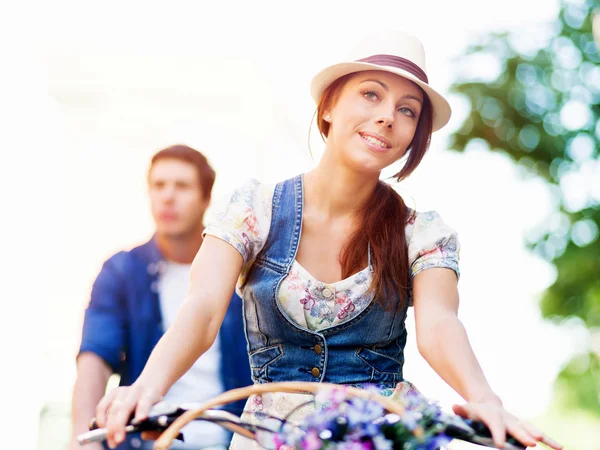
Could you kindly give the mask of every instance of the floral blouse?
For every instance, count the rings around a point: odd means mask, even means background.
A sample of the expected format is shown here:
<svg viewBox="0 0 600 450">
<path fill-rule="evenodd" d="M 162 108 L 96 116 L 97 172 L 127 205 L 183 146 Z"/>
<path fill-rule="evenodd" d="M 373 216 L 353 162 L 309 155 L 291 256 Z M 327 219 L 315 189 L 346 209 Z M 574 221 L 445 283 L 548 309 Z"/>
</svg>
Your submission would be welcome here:
<svg viewBox="0 0 600 450">
<path fill-rule="evenodd" d="M 369 266 L 346 279 L 333 283 L 324 283 L 316 279 L 295 260 L 289 274 L 281 283 L 278 300 L 282 308 L 298 325 L 317 331 L 344 323 L 359 314 L 370 304 L 372 295 L 366 293 L 373 277 Z M 265 185 L 253 179 L 234 192 L 229 202 L 218 215 L 216 222 L 208 226 L 204 233 L 221 239 L 231 244 L 243 256 L 243 266 L 238 284 L 242 284 L 254 261 L 266 242 L 271 224 L 272 201 L 275 185 Z M 444 223 L 436 211 L 413 214 L 411 220 L 406 227 L 406 232 L 411 278 L 426 268 L 439 267 L 452 269 L 459 275 L 458 262 L 459 244 L 455 232 Z"/>
<path fill-rule="evenodd" d="M 372 294 L 367 292 L 372 280 L 372 275 L 370 266 L 343 280 L 332 283 L 324 283 L 316 279 L 295 260 L 287 277 L 281 283 L 277 300 L 290 319 L 302 327 L 317 331 L 344 323 L 362 312 L 372 302 Z M 242 285 L 254 261 L 266 242 L 271 225 L 272 201 L 275 185 L 262 184 L 258 180 L 252 179 L 235 191 L 227 205 L 221 209 L 215 222 L 205 229 L 204 234 L 214 236 L 227 242 L 237 249 L 243 258 L 243 265 L 237 286 Z M 411 278 L 424 269 L 435 267 L 450 268 L 458 275 L 459 244 L 456 233 L 444 223 L 436 211 L 411 213 L 412 218 L 406 226 L 405 232 L 408 245 L 408 253 Z M 283 417 L 307 400 L 306 395 L 277 393 L 251 396 L 247 404 L 247 418 L 256 423 L 261 423 L 270 416 Z M 246 448 L 250 440 L 235 438 L 231 448 Z M 401 390 L 415 389 L 410 383 L 405 382 L 396 387 Z"/>
</svg>

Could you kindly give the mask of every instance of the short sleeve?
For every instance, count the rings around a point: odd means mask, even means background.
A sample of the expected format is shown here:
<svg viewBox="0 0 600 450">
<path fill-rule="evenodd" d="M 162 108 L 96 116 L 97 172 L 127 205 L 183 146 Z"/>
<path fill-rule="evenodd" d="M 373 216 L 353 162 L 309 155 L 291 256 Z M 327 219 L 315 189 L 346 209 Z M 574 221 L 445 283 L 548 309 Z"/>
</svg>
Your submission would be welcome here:
<svg viewBox="0 0 600 450">
<path fill-rule="evenodd" d="M 430 268 L 447 268 L 453 270 L 458 278 L 460 274 L 459 269 L 459 259 L 460 245 L 456 232 L 443 221 L 436 211 L 415 213 L 407 228 L 410 274 L 411 278 L 421 271 Z"/>
<path fill-rule="evenodd" d="M 217 206 L 216 220 L 205 228 L 203 235 L 215 236 L 231 245 L 242 255 L 245 267 L 254 260 L 263 247 L 269 232 L 272 212 L 272 198 L 274 187 L 261 184 L 257 179 L 251 179 L 242 186 L 235 190 L 226 204 Z"/>
</svg>

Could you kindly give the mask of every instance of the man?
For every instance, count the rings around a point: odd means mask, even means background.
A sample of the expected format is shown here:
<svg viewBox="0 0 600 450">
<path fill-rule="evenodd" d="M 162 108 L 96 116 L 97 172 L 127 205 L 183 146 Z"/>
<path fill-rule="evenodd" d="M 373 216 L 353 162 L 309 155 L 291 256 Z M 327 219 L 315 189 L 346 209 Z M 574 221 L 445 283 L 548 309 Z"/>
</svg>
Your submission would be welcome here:
<svg viewBox="0 0 600 450">
<path fill-rule="evenodd" d="M 202 243 L 203 218 L 210 201 L 215 174 L 203 155 L 189 146 L 177 145 L 159 151 L 152 159 L 148 175 L 148 184 L 152 215 L 156 224 L 156 232 L 150 241 L 127 252 L 119 252 L 106 261 L 93 286 L 90 303 L 86 310 L 80 351 L 77 358 L 77 373 L 72 402 L 72 438 L 69 450 L 81 449 L 75 438 L 77 434 L 87 431 L 89 420 L 95 416 L 95 407 L 104 394 L 108 380 L 112 373 L 119 373 L 121 385 L 131 385 L 140 374 L 153 348 L 174 319 L 187 291 L 191 264 Z M 226 390 L 252 384 L 243 327 L 241 299 L 234 294 L 216 342 L 171 389 L 163 400 L 176 404 L 201 402 Z M 204 422 L 195 422 L 184 430 L 185 448 L 226 447 L 230 436 L 218 426 Z M 129 450 L 147 446 L 136 435 L 117 448 Z M 87 450 L 102 450 L 101 444 L 88 444 Z M 239 403 L 235 412 L 241 413 Z"/>
</svg>

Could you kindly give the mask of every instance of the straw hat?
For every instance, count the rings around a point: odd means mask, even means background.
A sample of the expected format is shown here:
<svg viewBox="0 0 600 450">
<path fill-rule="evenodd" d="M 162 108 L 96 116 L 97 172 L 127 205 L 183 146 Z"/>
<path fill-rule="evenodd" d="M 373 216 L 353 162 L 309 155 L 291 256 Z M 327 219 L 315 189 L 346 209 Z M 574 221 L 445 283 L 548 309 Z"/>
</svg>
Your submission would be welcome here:
<svg viewBox="0 0 600 450">
<path fill-rule="evenodd" d="M 311 93 L 314 100 L 318 104 L 324 92 L 336 79 L 351 73 L 374 70 L 384 71 L 396 74 L 412 81 L 422 88 L 429 98 L 433 108 L 433 131 L 439 130 L 449 121 L 451 114 L 451 108 L 447 100 L 438 92 L 429 85 L 425 65 L 425 52 L 422 44 L 415 36 L 401 31 L 393 31 L 378 34 L 365 39 L 356 47 L 345 61 L 326 67 L 314 76 L 311 83 Z"/>
</svg>

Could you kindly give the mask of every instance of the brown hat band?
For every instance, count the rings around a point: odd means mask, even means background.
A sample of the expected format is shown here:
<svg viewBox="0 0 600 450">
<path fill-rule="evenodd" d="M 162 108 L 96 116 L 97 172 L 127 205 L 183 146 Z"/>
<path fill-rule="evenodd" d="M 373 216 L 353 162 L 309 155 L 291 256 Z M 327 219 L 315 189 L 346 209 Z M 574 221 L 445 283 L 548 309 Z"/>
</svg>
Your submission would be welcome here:
<svg viewBox="0 0 600 450">
<path fill-rule="evenodd" d="M 356 62 L 362 62 L 384 66 L 388 66 L 398 68 L 406 71 L 413 75 L 423 82 L 428 83 L 428 79 L 425 73 L 418 65 L 407 59 L 392 55 L 379 54 L 360 59 Z"/>
</svg>

